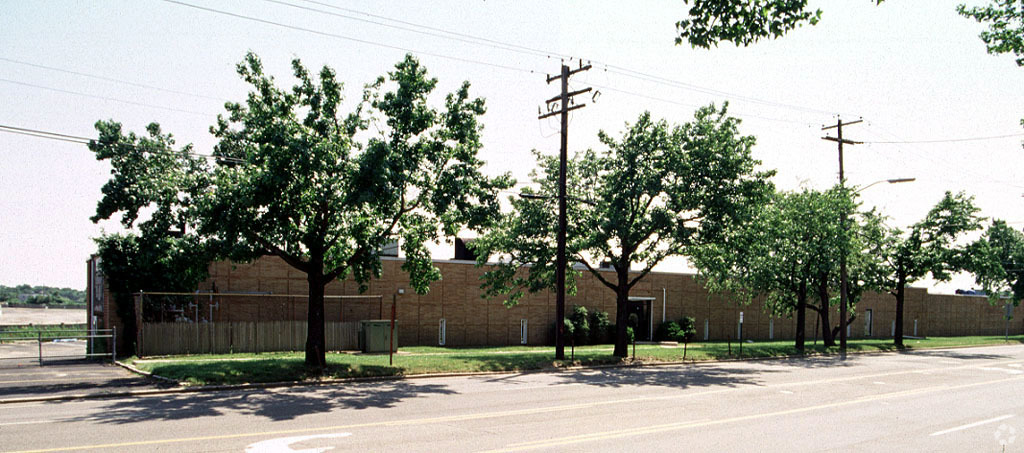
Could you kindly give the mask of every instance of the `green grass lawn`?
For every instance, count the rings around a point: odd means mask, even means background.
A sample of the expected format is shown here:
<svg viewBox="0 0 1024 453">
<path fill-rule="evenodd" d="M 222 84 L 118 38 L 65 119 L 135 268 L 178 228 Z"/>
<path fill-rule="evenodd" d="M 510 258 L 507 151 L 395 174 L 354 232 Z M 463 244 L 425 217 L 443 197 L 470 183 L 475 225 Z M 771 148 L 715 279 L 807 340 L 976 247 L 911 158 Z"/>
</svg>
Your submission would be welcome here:
<svg viewBox="0 0 1024 453">
<path fill-rule="evenodd" d="M 50 338 L 66 338 L 76 336 L 82 336 L 86 335 L 86 324 L 65 324 L 63 325 L 12 325 L 0 326 L 0 342 L 17 340 L 21 339 L 30 340 L 39 338 L 40 332 L 44 340 Z"/>
<path fill-rule="evenodd" d="M 628 359 L 614 358 L 611 344 L 576 347 L 574 360 L 555 361 L 553 347 L 446 348 L 442 347 L 406 347 L 394 356 L 394 366 L 388 365 L 388 355 L 373 355 L 332 353 L 327 355 L 328 368 L 323 376 L 311 375 L 304 367 L 303 354 L 299 352 L 248 354 L 179 356 L 147 359 L 129 359 L 137 368 L 191 385 L 206 385 L 252 383 L 358 377 L 401 376 L 420 374 L 501 371 L 522 371 L 558 367 L 632 363 L 632 347 Z M 797 355 L 791 341 L 761 341 L 743 344 L 742 355 L 737 343 L 715 342 L 691 343 L 687 348 L 685 361 L 707 361 L 742 358 L 759 358 Z M 1008 344 L 1002 336 L 977 336 L 973 337 L 936 337 L 924 339 L 905 339 L 907 350 L 952 347 Z M 636 360 L 643 363 L 678 362 L 683 360 L 683 346 L 669 347 L 657 345 L 636 345 Z M 847 350 L 853 352 L 896 351 L 890 339 L 850 339 Z M 824 348 L 809 341 L 805 354 L 828 354 L 838 352 L 838 348 Z M 1014 336 L 1009 338 L 1009 344 L 1024 344 L 1024 336 Z"/>
</svg>

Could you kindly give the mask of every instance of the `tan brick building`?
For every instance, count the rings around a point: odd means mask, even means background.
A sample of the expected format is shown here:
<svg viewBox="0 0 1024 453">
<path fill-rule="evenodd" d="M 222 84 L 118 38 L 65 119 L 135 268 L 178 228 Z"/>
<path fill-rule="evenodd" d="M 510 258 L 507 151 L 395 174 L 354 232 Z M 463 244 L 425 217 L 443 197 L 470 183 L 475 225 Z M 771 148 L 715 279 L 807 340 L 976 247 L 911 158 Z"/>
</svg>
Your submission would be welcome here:
<svg viewBox="0 0 1024 453">
<path fill-rule="evenodd" d="M 382 277 L 371 281 L 366 296 L 360 299 L 330 299 L 326 301 L 326 320 L 348 322 L 389 317 L 391 301 L 396 301 L 400 346 L 444 344 L 448 346 L 550 344 L 555 315 L 555 296 L 548 292 L 525 295 L 517 307 L 505 308 L 499 300 L 482 300 L 480 287 L 483 270 L 468 260 L 435 260 L 444 278 L 430 286 L 429 294 L 417 295 L 409 287 L 407 275 L 401 270 L 402 258 L 384 258 Z M 793 339 L 795 320 L 769 316 L 759 301 L 744 307 L 707 293 L 692 274 L 653 272 L 633 288 L 630 297 L 639 298 L 637 311 L 650 332 L 663 321 L 691 315 L 697 322 L 697 339 L 721 340 L 738 337 L 739 312 L 744 312 L 743 338 L 752 339 Z M 275 257 L 266 257 L 252 263 L 238 264 L 219 262 L 210 265 L 210 276 L 198 290 L 236 294 L 231 297 L 207 298 L 197 296 L 194 312 L 183 313 L 177 320 L 206 322 L 306 320 L 306 299 L 279 295 L 305 295 L 308 289 L 305 275 Z M 1002 335 L 1005 328 L 1004 307 L 991 306 L 985 297 L 929 294 L 925 289 L 909 288 L 906 295 L 905 336 Z M 850 336 L 891 338 L 895 315 L 895 301 L 889 294 L 866 294 L 857 306 L 858 319 L 850 326 Z M 615 294 L 584 270 L 578 281 L 577 295 L 566 297 L 567 310 L 577 304 L 608 312 L 614 322 Z M 92 292 L 105 284 L 94 275 L 95 263 L 90 263 L 90 302 L 98 329 L 119 325 L 107 291 Z M 329 283 L 325 295 L 359 295 L 357 285 L 350 279 Z M 815 339 L 817 316 L 808 311 L 807 341 Z M 1018 317 L 1009 322 L 1010 334 L 1024 333 L 1024 317 Z M 250 296 L 245 293 L 258 293 L 276 297 Z M 830 318 L 838 320 L 838 312 Z"/>
</svg>

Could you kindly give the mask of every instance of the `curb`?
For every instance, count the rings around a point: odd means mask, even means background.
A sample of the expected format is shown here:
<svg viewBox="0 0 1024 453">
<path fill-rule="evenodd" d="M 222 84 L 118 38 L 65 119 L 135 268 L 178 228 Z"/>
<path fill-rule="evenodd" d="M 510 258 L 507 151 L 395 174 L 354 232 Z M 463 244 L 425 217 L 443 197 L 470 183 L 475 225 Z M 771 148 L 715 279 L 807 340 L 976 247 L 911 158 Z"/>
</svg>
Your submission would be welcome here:
<svg viewBox="0 0 1024 453">
<path fill-rule="evenodd" d="M 315 381 L 288 381 L 223 385 L 193 386 L 184 386 L 178 381 L 142 370 L 117 360 L 115 364 L 135 374 L 160 381 L 177 385 L 173 388 L 87 394 L 77 394 L 22 398 L 0 399 L 0 405 L 35 402 L 66 401 L 94 399 L 108 399 L 128 397 L 140 397 L 160 395 L 261 389 L 320 386 L 347 383 L 381 382 L 405 380 L 522 374 L 557 373 L 602 369 L 654 367 L 688 365 L 695 366 L 704 366 L 722 363 L 763 361 L 805 358 L 841 356 L 839 353 L 815 353 L 809 354 L 760 357 L 718 359 L 718 360 L 658 362 L 640 362 L 583 366 L 553 367 L 519 371 L 501 371 L 438 373 L 324 379 Z M 863 351 L 846 352 L 846 355 L 865 355 L 898 354 L 921 351 L 929 351 L 1002 346 L 1007 344 L 992 344 L 988 345 L 965 345 L 913 350 Z"/>
</svg>

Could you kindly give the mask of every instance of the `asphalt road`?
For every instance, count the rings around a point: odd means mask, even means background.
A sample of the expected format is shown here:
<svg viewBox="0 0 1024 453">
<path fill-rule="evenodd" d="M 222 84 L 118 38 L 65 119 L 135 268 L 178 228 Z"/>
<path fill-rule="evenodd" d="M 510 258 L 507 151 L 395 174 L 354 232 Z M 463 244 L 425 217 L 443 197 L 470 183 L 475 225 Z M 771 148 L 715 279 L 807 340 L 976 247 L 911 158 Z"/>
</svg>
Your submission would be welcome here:
<svg viewBox="0 0 1024 453">
<path fill-rule="evenodd" d="M 698 365 L 426 379 L 269 390 L 166 395 L 129 399 L 0 405 L 0 449 L 8 451 L 274 451 L 334 449 L 338 451 L 939 451 L 1003 452 L 1024 451 L 1024 345 L 893 354 L 853 355 L 844 360 L 833 357 Z"/>
</svg>

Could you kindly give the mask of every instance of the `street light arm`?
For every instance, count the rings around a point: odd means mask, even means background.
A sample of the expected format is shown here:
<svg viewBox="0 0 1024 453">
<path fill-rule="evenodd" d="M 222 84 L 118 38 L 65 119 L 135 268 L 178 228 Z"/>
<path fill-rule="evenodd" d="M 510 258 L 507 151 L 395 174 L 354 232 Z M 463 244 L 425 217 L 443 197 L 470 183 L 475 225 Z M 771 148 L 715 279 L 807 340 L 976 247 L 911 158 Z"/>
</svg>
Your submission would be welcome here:
<svg viewBox="0 0 1024 453">
<path fill-rule="evenodd" d="M 911 182 L 916 181 L 916 177 L 911 177 L 909 178 L 902 178 L 886 179 L 875 181 L 854 191 L 854 193 L 859 193 L 868 188 L 877 184 L 884 183 L 882 182 L 891 184 Z"/>
</svg>

